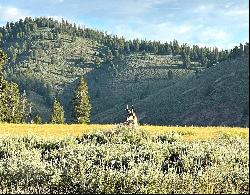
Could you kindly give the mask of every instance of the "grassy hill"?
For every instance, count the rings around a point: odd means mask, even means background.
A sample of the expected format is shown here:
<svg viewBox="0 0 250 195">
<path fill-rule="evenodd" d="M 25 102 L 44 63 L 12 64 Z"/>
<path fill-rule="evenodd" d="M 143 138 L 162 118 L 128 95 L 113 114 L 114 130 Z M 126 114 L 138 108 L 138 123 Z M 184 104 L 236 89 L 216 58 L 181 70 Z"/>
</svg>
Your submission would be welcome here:
<svg viewBox="0 0 250 195">
<path fill-rule="evenodd" d="M 249 66 L 249 58 L 247 57 L 224 62 L 206 70 L 201 73 L 187 77 L 180 81 L 161 89 L 149 96 L 135 102 L 134 105 L 136 109 L 141 123 L 155 124 L 182 125 L 203 125 L 248 126 L 249 124 Z M 120 122 L 124 116 L 124 112 L 122 112 L 122 107 L 117 108 L 113 108 L 103 113 L 98 114 L 93 117 L 93 121 L 104 122 Z"/>
<path fill-rule="evenodd" d="M 100 122 L 96 121 L 94 116 L 100 114 L 98 113 L 103 112 L 105 116 L 105 111 L 113 108 L 117 108 L 123 111 L 127 104 L 133 104 L 153 94 L 157 93 L 157 91 L 168 86 L 170 86 L 182 79 L 193 74 L 194 74 L 194 70 L 187 70 L 182 68 L 178 68 L 174 69 L 176 65 L 166 64 L 166 61 L 170 59 L 170 57 L 166 57 L 154 55 L 131 54 L 121 59 L 119 59 L 113 63 L 119 67 L 115 76 L 114 76 L 102 69 L 91 72 L 86 75 L 88 80 L 89 88 L 93 106 L 93 122 Z M 170 78 L 169 71 L 171 71 L 173 75 Z M 155 60 L 158 58 L 160 59 L 156 64 Z"/>
<path fill-rule="evenodd" d="M 7 24 L 5 28 L 0 28 L 0 45 L 10 58 L 4 68 L 4 73 L 7 79 L 16 82 L 22 90 L 25 90 L 29 100 L 32 104 L 33 116 L 37 113 L 41 115 L 44 121 L 49 121 L 53 99 L 57 97 L 62 103 L 65 110 L 66 122 L 72 122 L 72 106 L 71 102 L 77 79 L 82 75 L 86 76 L 92 107 L 92 113 L 91 122 L 98 123 L 105 123 L 122 122 L 124 118 L 124 109 L 127 104 L 132 104 L 136 106 L 141 123 L 164 124 L 235 125 L 245 126 L 247 119 L 248 111 L 245 107 L 248 103 L 248 87 L 247 76 L 249 71 L 245 66 L 247 59 L 239 59 L 228 63 L 230 68 L 222 64 L 213 65 L 215 56 L 216 61 L 224 61 L 229 54 L 227 50 L 219 52 L 214 48 L 200 48 L 196 46 L 178 45 L 177 41 L 162 44 L 158 42 L 133 40 L 127 41 L 122 38 L 86 28 L 82 29 L 64 21 L 59 22 L 44 18 L 26 18 L 25 21 Z M 190 61 L 187 68 L 183 55 L 186 51 L 190 56 Z M 219 107 L 215 102 L 225 102 Z M 238 66 L 242 67 L 242 72 L 238 73 Z M 229 123 L 229 118 L 238 120 Z M 222 77 L 222 81 L 214 81 Z M 216 82 L 214 85 L 207 82 Z M 200 119 L 202 111 L 204 116 Z M 228 116 L 222 114 L 228 112 Z M 244 88 L 236 87 L 240 85 Z"/>
</svg>

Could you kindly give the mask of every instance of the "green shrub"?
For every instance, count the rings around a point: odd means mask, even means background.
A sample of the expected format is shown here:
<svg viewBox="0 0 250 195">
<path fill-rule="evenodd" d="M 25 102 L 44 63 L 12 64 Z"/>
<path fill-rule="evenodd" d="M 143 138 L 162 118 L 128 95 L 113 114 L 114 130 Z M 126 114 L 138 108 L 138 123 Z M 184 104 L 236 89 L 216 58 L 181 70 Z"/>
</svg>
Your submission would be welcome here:
<svg viewBox="0 0 250 195">
<path fill-rule="evenodd" d="M 171 132 L 170 133 L 153 137 L 140 129 L 121 128 L 123 127 L 104 132 L 97 131 L 83 135 L 79 137 L 68 137 L 61 139 L 49 139 L 33 137 L 0 137 L 0 193 L 118 193 L 158 193 L 162 194 L 173 193 L 248 193 L 249 189 L 249 145 L 247 139 L 230 137 L 224 137 L 208 141 L 193 141 L 187 142 L 180 139 L 180 134 Z"/>
</svg>

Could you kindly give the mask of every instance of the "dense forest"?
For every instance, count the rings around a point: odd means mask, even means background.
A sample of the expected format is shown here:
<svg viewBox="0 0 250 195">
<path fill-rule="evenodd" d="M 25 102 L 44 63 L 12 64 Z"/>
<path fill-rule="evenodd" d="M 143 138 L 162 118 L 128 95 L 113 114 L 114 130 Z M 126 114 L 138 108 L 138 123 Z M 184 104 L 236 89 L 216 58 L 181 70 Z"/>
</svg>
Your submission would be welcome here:
<svg viewBox="0 0 250 195">
<path fill-rule="evenodd" d="M 122 116 L 116 120 L 110 116 L 124 109 L 126 104 L 137 104 L 141 115 L 141 123 L 171 124 L 169 120 L 159 120 L 155 113 L 150 119 L 151 110 L 140 112 L 141 104 L 147 104 L 151 108 L 149 101 L 156 93 L 169 87 L 173 88 L 177 85 L 189 79 L 200 77 L 206 78 L 207 75 L 214 75 L 210 71 L 221 72 L 217 77 L 218 80 L 229 67 L 232 74 L 237 68 L 237 64 L 243 64 L 244 74 L 249 74 L 248 63 L 249 49 L 249 43 L 245 43 L 228 50 L 220 50 L 215 47 L 200 47 L 196 45 L 181 44 L 176 40 L 163 43 L 159 41 L 142 40 L 136 39 L 130 40 L 100 31 L 72 24 L 65 20 L 59 21 L 44 17 L 32 19 L 27 17 L 23 20 L 7 23 L 5 27 L 0 27 L 0 46 L 7 55 L 1 76 L 1 83 L 12 83 L 12 89 L 18 91 L 17 84 L 21 90 L 16 94 L 20 101 L 27 98 L 30 118 L 40 115 L 45 123 L 50 120 L 54 99 L 56 98 L 62 103 L 65 113 L 66 122 L 70 123 L 74 121 L 73 116 L 73 92 L 79 78 L 84 75 L 86 77 L 89 89 L 90 101 L 92 105 L 91 121 L 96 123 L 101 122 L 118 122 L 122 120 Z M 178 95 L 167 101 L 165 107 L 177 118 L 179 113 L 184 112 L 180 106 L 177 113 L 176 108 L 170 108 Z M 245 91 L 235 92 L 244 103 L 249 87 L 246 86 Z M 3 121 L 14 122 L 27 122 L 27 120 L 14 121 L 9 119 Z M 189 86 L 197 87 L 198 83 L 192 82 Z M 243 121 L 236 124 L 245 126 L 246 122 Z M 187 100 L 192 104 L 195 98 Z M 225 67 L 221 70 L 216 67 Z M 157 101 L 161 102 L 164 96 Z M 200 121 L 199 124 L 208 124 Z M 248 111 L 244 110 L 246 116 Z M 224 109 L 234 109 L 229 107 Z M 187 123 L 192 124 L 192 120 Z M 243 83 L 248 82 L 244 79 Z"/>
</svg>

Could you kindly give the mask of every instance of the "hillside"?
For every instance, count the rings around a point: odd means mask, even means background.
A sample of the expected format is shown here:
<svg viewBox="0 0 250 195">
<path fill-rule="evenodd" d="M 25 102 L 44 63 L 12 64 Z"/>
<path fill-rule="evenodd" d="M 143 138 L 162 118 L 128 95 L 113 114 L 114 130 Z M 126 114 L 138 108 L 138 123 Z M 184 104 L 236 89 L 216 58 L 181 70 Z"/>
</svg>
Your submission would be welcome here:
<svg viewBox="0 0 250 195">
<path fill-rule="evenodd" d="M 5 27 L 0 27 L 0 46 L 10 58 L 4 67 L 4 74 L 7 79 L 18 84 L 21 90 L 26 92 L 28 99 L 32 104 L 32 115 L 40 114 L 45 122 L 49 120 L 53 100 L 56 96 L 62 103 L 65 110 L 66 122 L 70 123 L 72 119 L 72 97 L 75 87 L 76 80 L 83 74 L 87 79 L 92 108 L 91 122 L 98 123 L 122 122 L 124 118 L 123 111 L 126 104 L 135 104 L 142 123 L 163 124 L 208 124 L 202 120 L 198 122 L 193 114 L 187 113 L 185 109 L 189 110 L 188 106 L 193 105 L 193 101 L 202 96 L 197 96 L 193 92 L 202 93 L 207 86 L 202 86 L 201 82 L 208 80 L 209 72 L 214 70 L 218 79 L 225 74 L 231 74 L 230 70 L 226 73 L 222 65 L 218 63 L 242 54 L 247 51 L 248 45 L 237 47 L 231 51 L 220 51 L 216 48 L 199 47 L 195 45 L 180 44 L 175 40 L 169 43 L 162 43 L 155 41 L 137 40 L 129 40 L 92 29 L 78 27 L 63 20 L 59 22 L 46 18 L 28 18 L 15 23 L 7 23 Z M 246 103 L 247 81 L 243 79 L 244 90 L 235 89 L 232 99 L 238 92 L 245 97 L 241 100 Z M 248 115 L 248 111 L 240 108 L 235 110 L 235 115 Z M 194 111 L 205 105 L 197 103 Z M 234 124 L 241 125 L 246 124 L 243 120 Z M 211 102 L 208 97 L 205 103 L 209 106 Z M 176 104 L 180 100 L 185 107 Z M 226 126 L 232 124 L 225 121 Z M 211 125 L 218 123 L 214 120 Z M 233 73 L 235 67 L 231 65 Z M 201 80 L 195 78 L 199 76 Z M 225 109 L 230 109 L 225 105 Z"/>
<path fill-rule="evenodd" d="M 166 87 L 154 94 L 135 103 L 134 105 L 137 110 L 139 117 L 141 123 L 169 125 L 198 125 L 204 126 L 211 125 L 216 126 L 220 125 L 231 126 L 249 126 L 249 57 L 245 57 L 223 62 L 196 75 L 191 76 L 170 86 Z M 115 108 L 103 113 L 101 113 L 95 116 L 93 120 L 104 123 L 109 122 L 119 122 L 124 116 L 124 112 Z"/>
</svg>

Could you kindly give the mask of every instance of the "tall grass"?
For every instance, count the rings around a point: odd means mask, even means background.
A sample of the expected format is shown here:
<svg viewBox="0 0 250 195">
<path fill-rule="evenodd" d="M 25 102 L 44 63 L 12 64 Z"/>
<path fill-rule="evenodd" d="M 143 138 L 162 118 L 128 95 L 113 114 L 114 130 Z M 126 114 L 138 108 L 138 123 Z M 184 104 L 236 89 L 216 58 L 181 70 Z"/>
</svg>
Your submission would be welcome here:
<svg viewBox="0 0 250 195">
<path fill-rule="evenodd" d="M 62 138 L 66 136 L 79 136 L 84 133 L 88 133 L 97 130 L 106 131 L 113 128 L 116 128 L 116 125 L 101 125 L 97 124 L 87 125 L 75 125 L 77 124 L 69 125 L 65 125 L 45 124 L 41 125 L 31 124 L 0 124 L 0 136 L 36 136 L 49 138 L 52 137 L 58 138 Z M 169 132 L 176 132 L 182 135 L 182 139 L 189 140 L 205 140 L 223 136 L 223 135 L 227 134 L 230 136 L 240 136 L 246 139 L 249 135 L 249 128 L 229 127 L 204 127 L 188 126 L 190 127 L 182 126 L 158 126 L 144 125 L 139 127 L 144 130 L 150 134 L 150 135 L 154 135 L 161 134 Z"/>
</svg>

